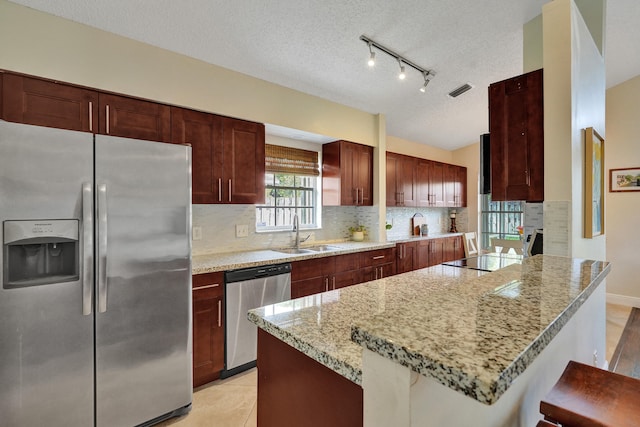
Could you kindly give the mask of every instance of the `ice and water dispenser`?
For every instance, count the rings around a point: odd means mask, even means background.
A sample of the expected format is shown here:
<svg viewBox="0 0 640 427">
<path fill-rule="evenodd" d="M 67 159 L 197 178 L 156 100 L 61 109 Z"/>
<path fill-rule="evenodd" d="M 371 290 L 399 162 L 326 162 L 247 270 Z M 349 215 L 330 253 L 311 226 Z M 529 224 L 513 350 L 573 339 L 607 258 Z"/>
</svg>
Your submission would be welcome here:
<svg viewBox="0 0 640 427">
<path fill-rule="evenodd" d="M 12 288 L 50 284 L 79 280 L 79 220 L 19 220 L 17 221 L 4 221 L 3 262 L 3 288 Z"/>
</svg>

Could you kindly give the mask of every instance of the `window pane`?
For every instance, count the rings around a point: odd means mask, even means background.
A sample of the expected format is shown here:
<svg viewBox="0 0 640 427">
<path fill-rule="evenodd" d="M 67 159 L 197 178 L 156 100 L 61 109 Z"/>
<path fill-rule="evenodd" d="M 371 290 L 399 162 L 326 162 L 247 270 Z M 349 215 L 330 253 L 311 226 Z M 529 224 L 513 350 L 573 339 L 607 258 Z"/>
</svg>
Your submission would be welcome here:
<svg viewBox="0 0 640 427">
<path fill-rule="evenodd" d="M 315 176 L 301 176 L 279 173 L 266 173 L 265 178 L 266 185 L 265 192 L 265 205 L 256 206 L 256 229 L 265 230 L 273 229 L 277 230 L 286 229 L 293 226 L 293 216 L 296 211 L 300 214 L 300 227 L 313 227 L 317 225 L 317 214 L 316 207 L 317 195 L 316 190 L 319 178 Z"/>
</svg>

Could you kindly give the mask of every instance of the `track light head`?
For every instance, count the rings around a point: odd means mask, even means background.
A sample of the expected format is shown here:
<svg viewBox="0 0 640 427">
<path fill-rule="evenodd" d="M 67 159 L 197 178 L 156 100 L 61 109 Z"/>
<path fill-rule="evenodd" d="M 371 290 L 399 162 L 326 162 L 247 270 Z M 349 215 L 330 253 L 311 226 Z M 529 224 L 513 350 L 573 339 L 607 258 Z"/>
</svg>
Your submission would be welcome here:
<svg viewBox="0 0 640 427">
<path fill-rule="evenodd" d="M 420 92 L 425 93 L 426 91 L 426 89 L 430 81 L 430 76 L 429 78 L 430 73 L 428 72 L 423 74 L 424 80 L 424 82 L 423 86 L 420 87 Z"/>
<path fill-rule="evenodd" d="M 372 48 L 372 43 L 370 42 L 369 41 L 368 45 L 370 53 L 370 56 L 368 61 L 368 65 L 369 67 L 373 67 L 375 64 L 375 53 Z"/>
<path fill-rule="evenodd" d="M 398 58 L 398 62 L 400 67 L 400 72 L 398 76 L 398 77 L 400 80 L 404 80 L 406 78 L 405 69 L 405 68 L 401 61 Z"/>
</svg>

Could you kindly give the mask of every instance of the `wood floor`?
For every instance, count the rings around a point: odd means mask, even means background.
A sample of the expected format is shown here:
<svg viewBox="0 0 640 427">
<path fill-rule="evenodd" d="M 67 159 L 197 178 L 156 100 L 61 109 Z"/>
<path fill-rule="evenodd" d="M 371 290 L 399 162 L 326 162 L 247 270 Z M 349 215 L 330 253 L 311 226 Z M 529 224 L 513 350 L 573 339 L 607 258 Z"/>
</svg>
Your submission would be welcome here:
<svg viewBox="0 0 640 427">
<path fill-rule="evenodd" d="M 611 359 L 609 369 L 614 372 L 624 375 L 640 379 L 640 309 L 633 308 L 626 323 L 625 327 Z"/>
</svg>

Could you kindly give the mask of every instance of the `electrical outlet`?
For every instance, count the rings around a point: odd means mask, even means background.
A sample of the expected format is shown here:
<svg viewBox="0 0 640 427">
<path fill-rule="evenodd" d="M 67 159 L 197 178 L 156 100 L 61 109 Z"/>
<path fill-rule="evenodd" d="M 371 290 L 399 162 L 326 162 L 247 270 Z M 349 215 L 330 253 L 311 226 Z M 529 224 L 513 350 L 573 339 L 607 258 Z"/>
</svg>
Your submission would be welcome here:
<svg viewBox="0 0 640 427">
<path fill-rule="evenodd" d="M 236 237 L 239 238 L 244 237 L 248 237 L 248 225 L 236 225 Z"/>
<path fill-rule="evenodd" d="M 196 241 L 197 240 L 201 240 L 202 238 L 202 228 L 198 226 L 194 226 L 192 229 L 192 240 Z"/>
</svg>

